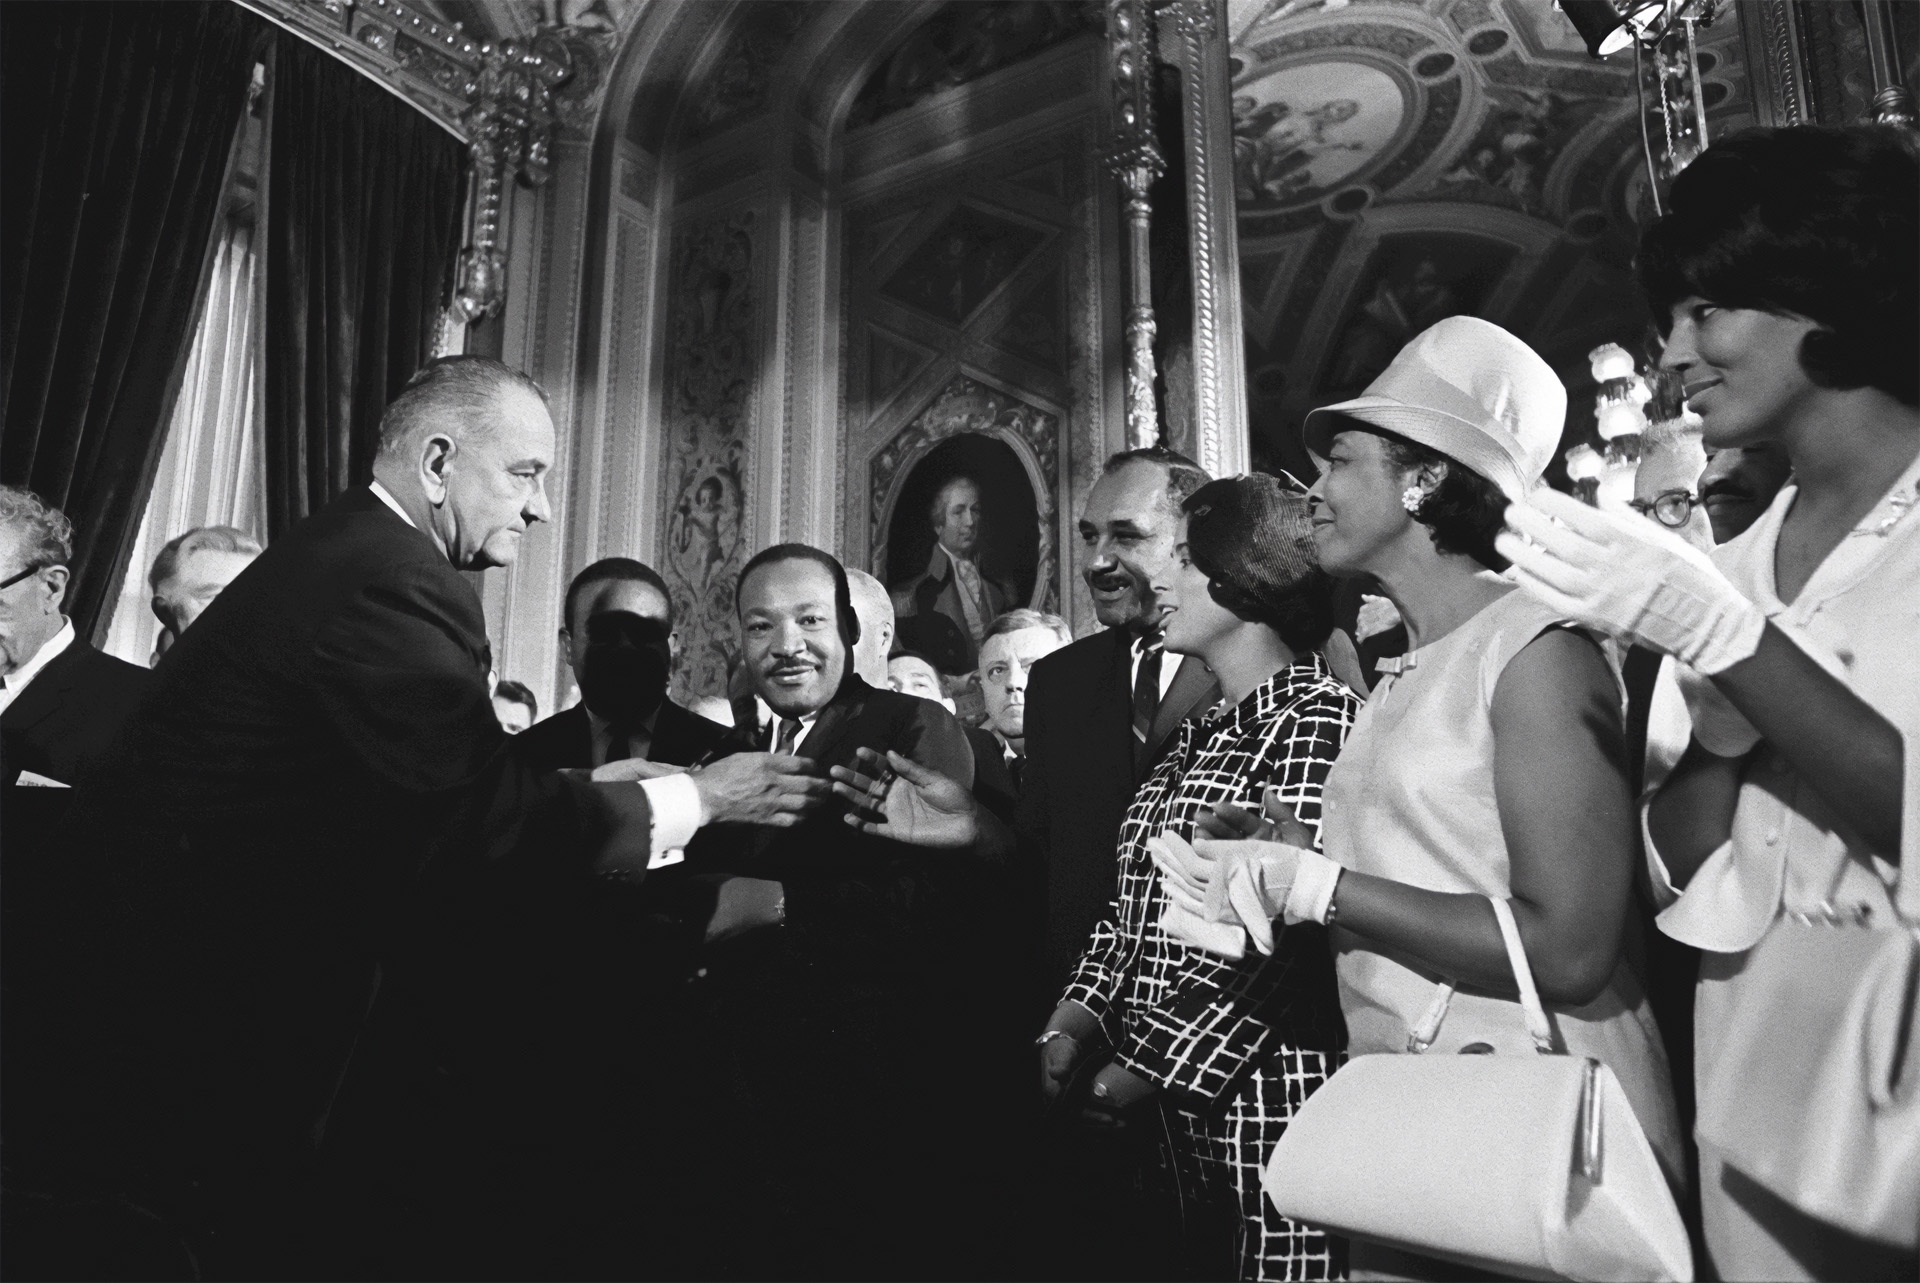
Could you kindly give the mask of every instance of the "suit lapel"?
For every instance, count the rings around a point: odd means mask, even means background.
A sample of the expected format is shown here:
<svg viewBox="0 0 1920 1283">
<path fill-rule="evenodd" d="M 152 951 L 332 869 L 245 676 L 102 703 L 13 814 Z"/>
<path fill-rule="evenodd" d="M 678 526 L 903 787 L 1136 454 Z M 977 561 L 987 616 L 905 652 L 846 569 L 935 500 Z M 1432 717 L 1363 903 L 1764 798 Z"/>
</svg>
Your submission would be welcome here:
<svg viewBox="0 0 1920 1283">
<path fill-rule="evenodd" d="M 820 711 L 812 727 L 797 750 L 800 755 L 814 761 L 825 761 L 847 736 L 865 703 L 862 691 L 847 688 L 860 679 L 849 674 L 842 688 L 831 702 Z"/>
<path fill-rule="evenodd" d="M 48 663 L 0 716 L 0 720 L 9 731 L 23 731 L 37 725 L 62 705 L 65 692 L 74 683 L 85 656 L 92 649 L 87 642 L 77 637 L 67 649 Z"/>
<path fill-rule="evenodd" d="M 1219 688 L 1214 676 L 1196 656 L 1185 656 L 1165 696 L 1160 702 L 1149 733 L 1148 746 L 1148 759 L 1157 757 L 1160 748 L 1184 720 L 1209 703 L 1218 698 Z"/>
</svg>

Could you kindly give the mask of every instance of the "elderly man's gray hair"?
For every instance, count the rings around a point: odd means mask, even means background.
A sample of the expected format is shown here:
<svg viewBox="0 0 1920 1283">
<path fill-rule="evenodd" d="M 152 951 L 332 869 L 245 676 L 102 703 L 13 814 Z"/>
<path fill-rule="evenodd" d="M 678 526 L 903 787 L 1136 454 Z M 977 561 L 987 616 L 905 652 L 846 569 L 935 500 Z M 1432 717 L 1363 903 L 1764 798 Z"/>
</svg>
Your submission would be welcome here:
<svg viewBox="0 0 1920 1283">
<path fill-rule="evenodd" d="M 548 395 L 536 380 L 496 359 L 472 355 L 455 355 L 432 360 L 413 375 L 402 392 L 389 404 L 381 420 L 379 450 L 382 455 L 398 453 L 424 431 L 436 428 L 450 432 L 458 440 L 468 420 L 485 414 L 502 390 L 517 389 L 537 397 L 543 405 L 549 403 Z"/>
<path fill-rule="evenodd" d="M 0 485 L 0 527 L 15 534 L 20 540 L 21 569 L 40 569 L 51 566 L 69 564 L 72 556 L 73 529 L 69 519 L 30 490 L 10 485 Z"/>
<path fill-rule="evenodd" d="M 262 552 L 262 545 L 250 534 L 230 526 L 209 526 L 190 530 L 169 541 L 155 558 L 149 574 L 149 586 L 156 591 L 175 576 L 182 561 L 193 554 L 202 551 L 257 555 Z"/>
</svg>

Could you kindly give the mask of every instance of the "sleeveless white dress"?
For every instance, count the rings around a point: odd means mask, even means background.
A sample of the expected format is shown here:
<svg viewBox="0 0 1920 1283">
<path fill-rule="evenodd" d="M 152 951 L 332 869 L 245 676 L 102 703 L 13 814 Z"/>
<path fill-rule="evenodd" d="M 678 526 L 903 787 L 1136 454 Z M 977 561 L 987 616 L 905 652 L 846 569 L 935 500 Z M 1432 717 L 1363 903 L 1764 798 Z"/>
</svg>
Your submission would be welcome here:
<svg viewBox="0 0 1920 1283">
<path fill-rule="evenodd" d="M 1494 788 L 1494 738 L 1490 715 L 1495 687 L 1507 663 L 1536 636 L 1567 622 L 1524 594 L 1513 590 L 1440 640 L 1387 663 L 1324 786 L 1322 832 L 1324 854 L 1349 869 L 1435 891 L 1511 898 L 1510 862 Z M 1612 1068 L 1670 1179 L 1677 1181 L 1685 1162 L 1668 1061 L 1642 986 L 1623 953 L 1613 977 L 1599 998 L 1580 1006 L 1547 1004 L 1559 1047 L 1572 1054 L 1592 1057 Z M 1333 939 L 1350 1055 L 1407 1052 L 1409 1036 L 1429 1013 L 1445 977 L 1421 962 L 1353 932 L 1335 928 Z M 1429 1054 L 1450 1054 L 1471 1043 L 1489 1043 L 1497 1054 L 1534 1055 L 1518 1000 L 1463 987 L 1454 994 Z M 1579 834 L 1568 834 L 1567 860 L 1580 859 Z"/>
</svg>

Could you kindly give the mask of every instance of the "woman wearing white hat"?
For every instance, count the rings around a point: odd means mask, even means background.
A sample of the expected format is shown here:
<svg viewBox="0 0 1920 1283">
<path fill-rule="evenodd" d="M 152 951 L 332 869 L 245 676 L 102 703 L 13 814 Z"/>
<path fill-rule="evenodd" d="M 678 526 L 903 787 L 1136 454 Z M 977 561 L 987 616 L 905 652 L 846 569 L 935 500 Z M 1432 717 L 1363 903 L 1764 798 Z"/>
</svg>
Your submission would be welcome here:
<svg viewBox="0 0 1920 1283">
<path fill-rule="evenodd" d="M 1254 833 L 1252 816 L 1223 816 L 1240 835 L 1277 836 L 1280 842 L 1194 844 L 1232 888 L 1237 915 L 1331 924 L 1351 1055 L 1412 1050 L 1533 1052 L 1493 899 L 1509 907 L 1561 1048 L 1611 1067 L 1671 1181 L 1681 1174 L 1681 1145 L 1667 1062 L 1647 1001 L 1623 951 L 1637 855 L 1636 826 L 1623 762 L 1621 685 L 1597 640 L 1501 578 L 1507 563 L 1492 549 L 1507 503 L 1535 487 L 1562 434 L 1567 394 L 1547 363 L 1510 333 L 1476 318 L 1451 317 L 1416 337 L 1361 397 L 1308 415 L 1307 446 L 1327 462 L 1312 492 L 1318 556 L 1333 575 L 1375 577 L 1407 623 L 1412 650 L 1388 662 L 1325 785 L 1321 850 L 1287 817 Z M 1355 1242 L 1354 1275 L 1426 1275 L 1437 1263 Z"/>
</svg>

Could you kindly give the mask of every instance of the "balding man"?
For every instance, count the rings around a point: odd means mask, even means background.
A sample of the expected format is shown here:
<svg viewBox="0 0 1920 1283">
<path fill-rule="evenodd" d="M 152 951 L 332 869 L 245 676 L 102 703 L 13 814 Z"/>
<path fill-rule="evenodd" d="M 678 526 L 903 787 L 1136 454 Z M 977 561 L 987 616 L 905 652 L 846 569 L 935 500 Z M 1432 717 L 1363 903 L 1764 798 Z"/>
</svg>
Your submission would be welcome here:
<svg viewBox="0 0 1920 1283">
<path fill-rule="evenodd" d="M 895 609 L 889 593 L 879 579 L 866 571 L 850 568 L 845 571 L 849 582 L 853 609 L 860 625 L 860 637 L 854 648 L 854 671 L 867 684 L 878 689 L 888 687 L 888 661 L 896 633 Z"/>
<path fill-rule="evenodd" d="M 552 516 L 544 485 L 556 441 L 543 390 L 499 361 L 462 355 L 429 363 L 385 411 L 371 485 L 355 488 L 281 537 L 175 645 L 101 775 L 93 807 L 106 918 L 84 943 L 96 980 L 69 1064 L 83 1127 L 60 1141 L 60 1153 L 84 1155 L 116 1193 L 180 1225 L 210 1276 L 279 1277 L 321 1266 L 299 1259 L 306 1183 L 339 1101 L 355 1099 L 354 1058 L 401 1043 L 432 1064 L 441 1021 L 408 984 L 423 965 L 412 909 L 419 888 L 526 886 L 529 894 L 597 872 L 634 880 L 707 820 L 789 824 L 829 788 L 798 764 L 748 754 L 692 775 L 610 784 L 534 768 L 511 752 L 489 704 L 490 653 L 480 601 L 463 572 L 511 564 L 529 527 Z"/>
<path fill-rule="evenodd" d="M 249 534 L 228 525 L 194 528 L 170 540 L 156 557 L 149 572 L 152 611 L 163 627 L 149 664 L 154 664 L 232 581 L 261 554 L 261 544 Z"/>
</svg>

